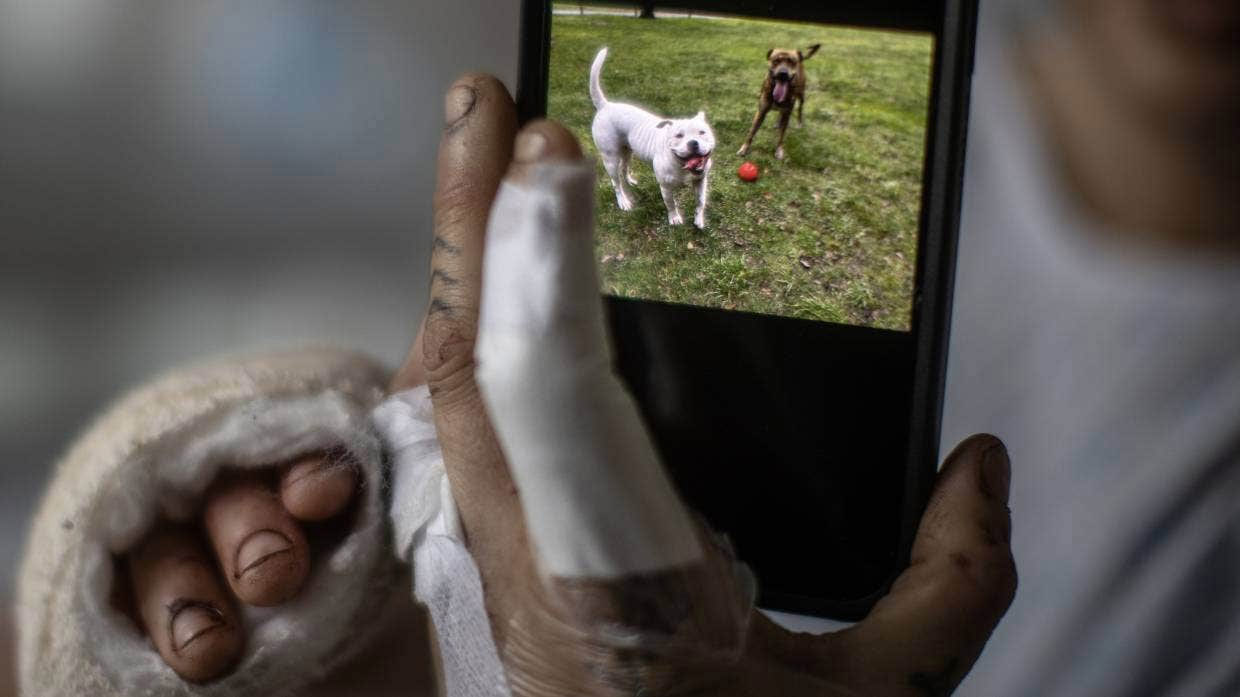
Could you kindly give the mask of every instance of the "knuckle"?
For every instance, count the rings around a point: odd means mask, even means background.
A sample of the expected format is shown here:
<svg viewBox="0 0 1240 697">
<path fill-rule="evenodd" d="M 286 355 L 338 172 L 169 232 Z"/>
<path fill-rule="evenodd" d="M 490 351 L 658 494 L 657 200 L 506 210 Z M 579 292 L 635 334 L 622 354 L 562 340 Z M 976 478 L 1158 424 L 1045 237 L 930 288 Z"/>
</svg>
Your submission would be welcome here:
<svg viewBox="0 0 1240 697">
<path fill-rule="evenodd" d="M 468 176 L 449 176 L 442 179 L 434 201 L 433 228 L 442 234 L 446 230 L 457 229 L 464 225 L 476 223 L 479 217 L 489 212 L 489 191 L 485 191 L 480 187 L 476 178 Z"/>
<path fill-rule="evenodd" d="M 973 548 L 969 549 L 958 549 L 941 557 L 939 573 L 934 574 L 945 591 L 958 597 L 961 592 L 966 596 L 960 600 L 997 617 L 1008 607 L 1014 598 L 1018 583 L 1018 577 L 1015 561 L 1009 549 Z"/>
<path fill-rule="evenodd" d="M 568 682 L 537 692 L 606 695 L 712 695 L 724 693 L 725 671 L 702 671 L 704 665 L 732 665 L 742 648 L 747 605 L 743 617 L 711 602 L 701 604 L 699 596 L 713 585 L 693 582 L 705 579 L 667 574 L 627 578 L 620 582 L 574 579 L 552 579 L 553 589 L 544 588 L 527 606 L 535 611 L 523 613 L 508 625 L 509 640 L 505 646 L 509 665 L 522 664 L 541 674 L 573 675 Z M 566 673 L 562 667 L 548 671 L 546 646 L 572 647 L 553 661 L 561 665 L 575 665 L 577 669 Z M 521 659 L 536 645 L 541 656 L 535 664 Z"/>
<path fill-rule="evenodd" d="M 423 365 L 426 371 L 427 383 L 432 396 L 438 404 L 472 388 L 474 371 L 475 320 L 472 312 L 457 309 L 432 313 L 426 320 L 423 348 Z"/>
</svg>

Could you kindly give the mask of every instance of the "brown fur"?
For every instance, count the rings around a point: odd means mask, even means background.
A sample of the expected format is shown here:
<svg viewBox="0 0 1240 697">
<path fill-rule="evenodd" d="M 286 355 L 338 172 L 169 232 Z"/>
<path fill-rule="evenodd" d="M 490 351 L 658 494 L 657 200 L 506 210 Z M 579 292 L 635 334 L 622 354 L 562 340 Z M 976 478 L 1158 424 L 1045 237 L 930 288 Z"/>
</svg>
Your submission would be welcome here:
<svg viewBox="0 0 1240 697">
<path fill-rule="evenodd" d="M 783 49 L 773 48 L 767 52 L 767 70 L 758 99 L 758 109 L 746 139 L 737 154 L 743 156 L 748 153 L 753 139 L 769 111 L 773 108 L 780 112 L 775 158 L 784 159 L 783 143 L 794 105 L 797 110 L 798 125 L 803 125 L 803 106 L 807 81 L 804 63 L 818 51 L 820 44 L 810 45 L 804 52 L 798 49 Z M 787 77 L 789 86 L 786 98 L 781 102 L 776 102 L 773 95 L 777 80 L 780 75 Z"/>
</svg>

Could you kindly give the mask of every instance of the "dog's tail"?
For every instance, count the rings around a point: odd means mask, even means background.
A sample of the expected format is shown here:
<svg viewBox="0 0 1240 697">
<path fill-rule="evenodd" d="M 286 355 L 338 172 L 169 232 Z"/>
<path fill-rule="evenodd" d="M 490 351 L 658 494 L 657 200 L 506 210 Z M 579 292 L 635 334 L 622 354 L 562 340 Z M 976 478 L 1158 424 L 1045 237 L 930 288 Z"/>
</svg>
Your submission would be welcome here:
<svg viewBox="0 0 1240 697">
<path fill-rule="evenodd" d="M 592 101 L 596 109 L 600 109 L 609 102 L 603 93 L 600 80 L 602 67 L 607 55 L 608 51 L 607 47 L 603 47 L 598 52 L 592 63 L 590 71 L 589 88 Z"/>
</svg>

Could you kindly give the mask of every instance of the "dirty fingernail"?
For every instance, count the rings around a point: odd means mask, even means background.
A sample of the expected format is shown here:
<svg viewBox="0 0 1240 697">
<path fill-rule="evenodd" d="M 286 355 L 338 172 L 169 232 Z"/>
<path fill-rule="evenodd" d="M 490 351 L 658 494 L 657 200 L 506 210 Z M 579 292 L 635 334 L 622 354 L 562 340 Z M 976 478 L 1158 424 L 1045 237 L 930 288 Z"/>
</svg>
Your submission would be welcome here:
<svg viewBox="0 0 1240 697">
<path fill-rule="evenodd" d="M 452 126 L 469 114 L 475 104 L 477 97 L 476 90 L 466 85 L 457 85 L 449 90 L 445 97 L 444 116 L 447 125 Z"/>
<path fill-rule="evenodd" d="M 306 458 L 292 466 L 285 475 L 281 487 L 281 499 L 287 511 L 302 521 L 319 521 L 328 519 L 343 511 L 347 506 L 357 488 L 358 472 L 350 460 L 315 456 Z"/>
<path fill-rule="evenodd" d="M 514 161 L 528 163 L 536 161 L 542 156 L 547 147 L 547 138 L 542 133 L 535 131 L 526 131 L 519 134 L 514 147 Z"/>
<path fill-rule="evenodd" d="M 1006 504 L 1009 500 L 1010 478 L 1011 474 L 1009 458 L 1005 446 L 997 440 L 992 444 L 986 447 L 981 456 L 981 483 L 983 491 L 988 497 L 998 500 Z"/>
<path fill-rule="evenodd" d="M 173 605 L 170 629 L 173 646 L 178 652 L 184 649 L 197 639 L 210 632 L 226 625 L 222 613 L 210 604 L 202 601 L 184 601 L 178 605 Z"/>
<path fill-rule="evenodd" d="M 289 539 L 280 533 L 270 530 L 260 530 L 247 537 L 238 548 L 236 568 L 236 575 L 239 577 L 260 566 L 273 557 L 291 550 L 293 545 Z"/>
</svg>

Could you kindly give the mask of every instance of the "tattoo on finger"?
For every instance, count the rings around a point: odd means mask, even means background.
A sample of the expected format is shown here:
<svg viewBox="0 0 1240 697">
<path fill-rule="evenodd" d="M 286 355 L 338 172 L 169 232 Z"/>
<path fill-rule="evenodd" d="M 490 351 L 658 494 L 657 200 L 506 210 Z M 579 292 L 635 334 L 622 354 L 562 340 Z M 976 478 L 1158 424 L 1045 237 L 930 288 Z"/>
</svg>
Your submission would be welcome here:
<svg viewBox="0 0 1240 697">
<path fill-rule="evenodd" d="M 453 307 L 439 297 L 436 296 L 431 298 L 428 309 L 428 315 L 433 315 L 442 313 L 450 317 L 453 315 Z"/>
<path fill-rule="evenodd" d="M 446 286 L 456 286 L 461 282 L 456 278 L 448 274 L 440 269 L 436 268 L 432 270 L 431 279 L 431 283 L 433 284 L 437 281 Z"/>
<path fill-rule="evenodd" d="M 459 256 L 462 251 L 460 247 L 443 238 L 442 236 L 436 235 L 433 241 L 433 251 L 437 252 L 442 251 L 453 256 Z"/>
</svg>

